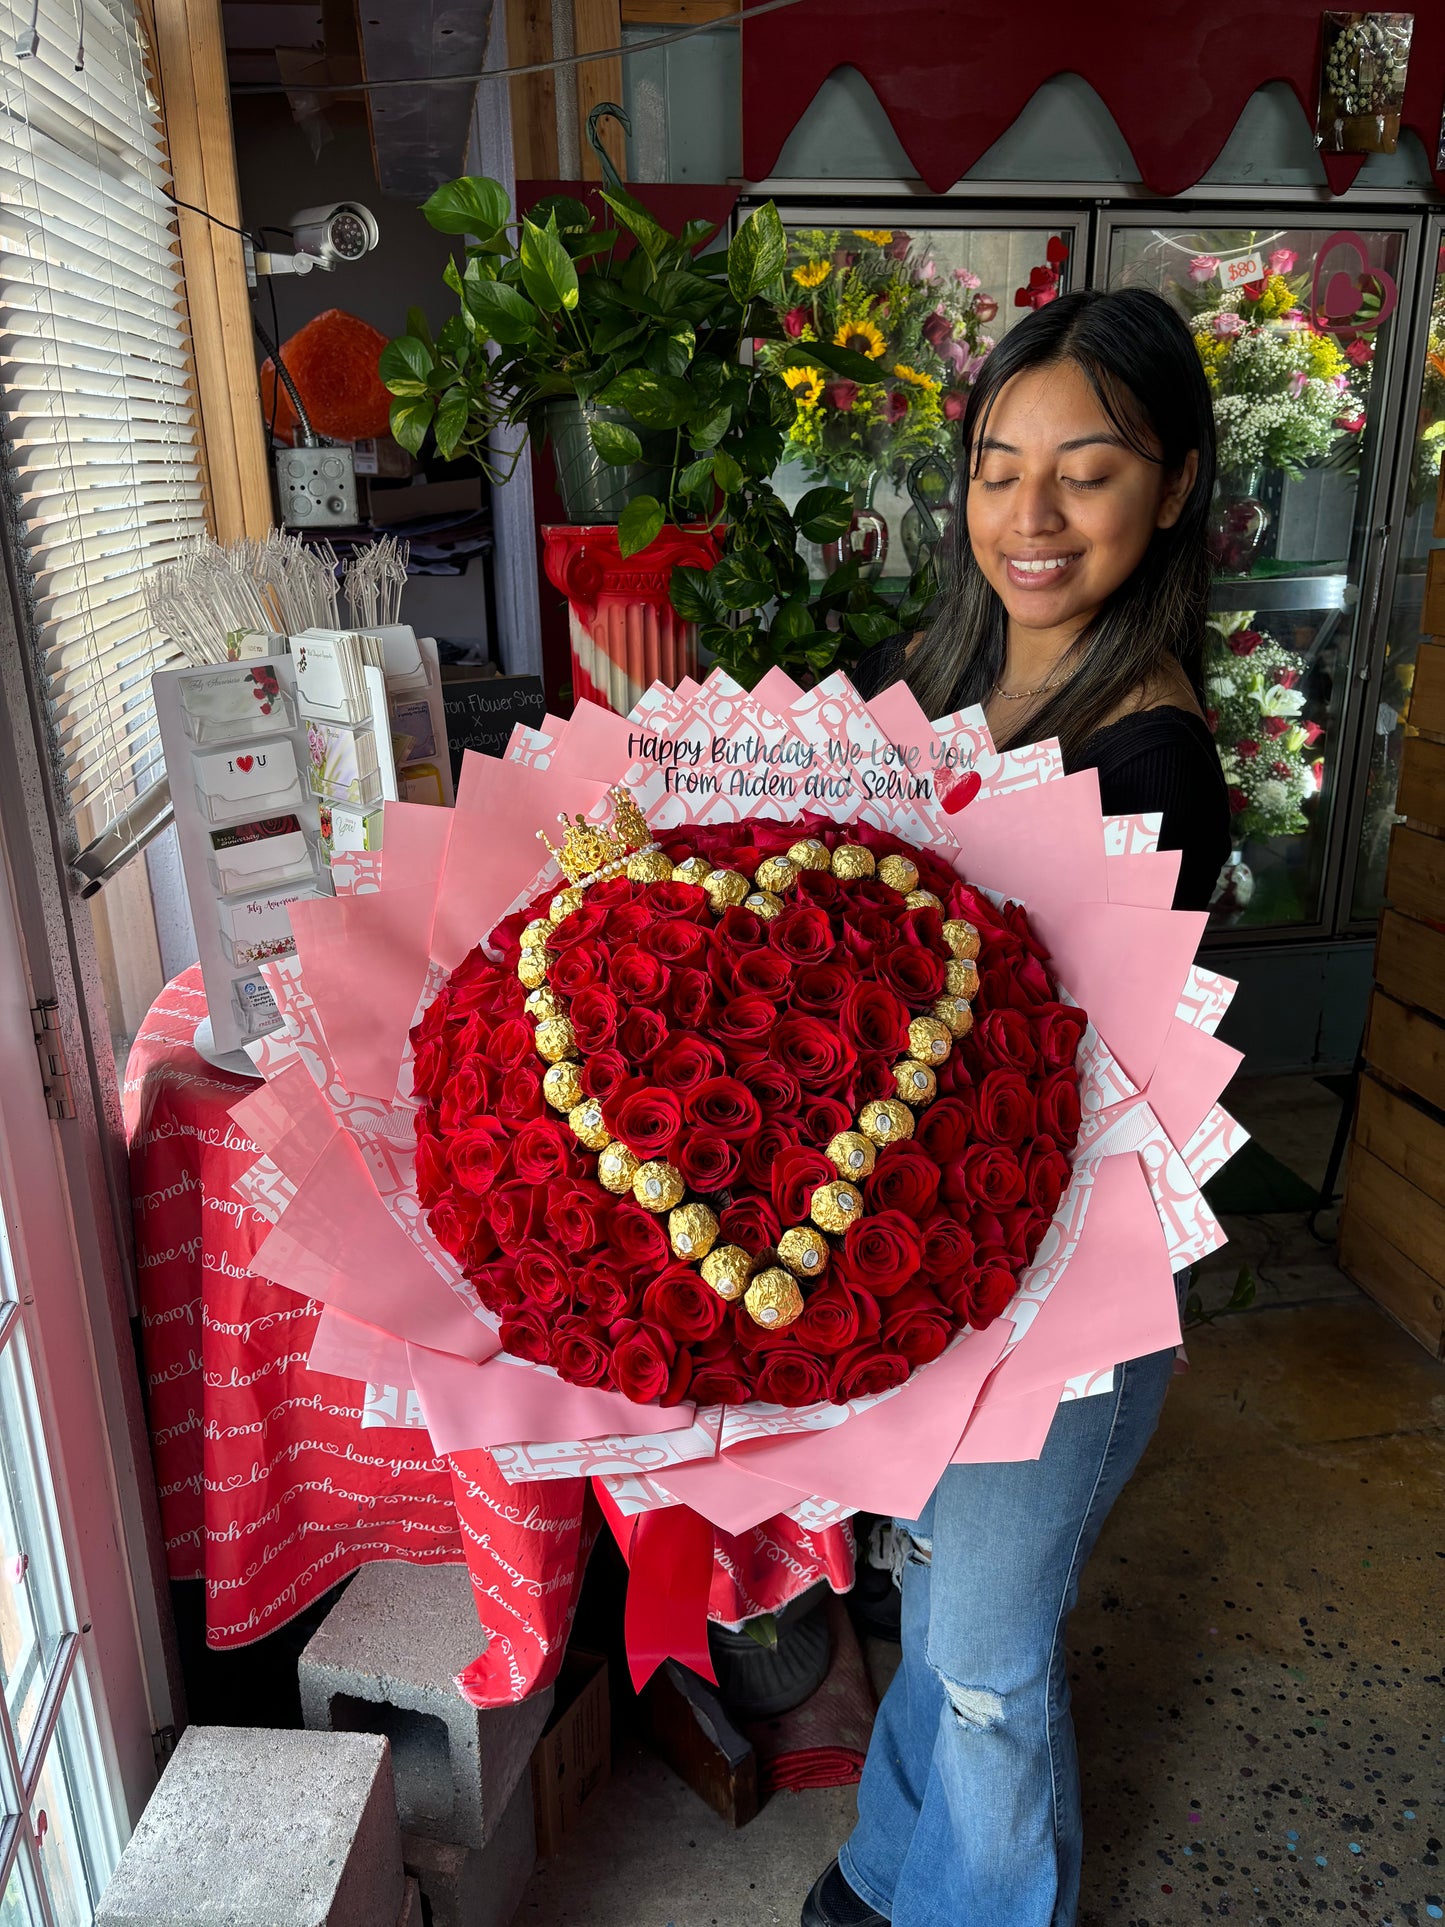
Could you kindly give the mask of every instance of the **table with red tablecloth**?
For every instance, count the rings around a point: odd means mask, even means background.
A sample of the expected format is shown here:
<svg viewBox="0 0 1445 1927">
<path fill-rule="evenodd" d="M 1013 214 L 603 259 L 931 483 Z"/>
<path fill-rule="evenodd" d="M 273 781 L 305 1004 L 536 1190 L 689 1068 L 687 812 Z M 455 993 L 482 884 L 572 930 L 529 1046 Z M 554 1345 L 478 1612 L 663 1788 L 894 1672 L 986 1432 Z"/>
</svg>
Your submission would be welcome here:
<svg viewBox="0 0 1445 1927">
<path fill-rule="evenodd" d="M 381 1422 L 361 1383 L 310 1369 L 306 1364 L 322 1307 L 247 1271 L 274 1218 L 254 1181 L 236 1189 L 260 1155 L 229 1114 L 255 1084 L 207 1064 L 193 1042 L 206 1007 L 198 966 L 168 984 L 146 1017 L 130 1054 L 124 1089 L 148 1412 L 170 1577 L 205 1580 L 207 1642 L 215 1648 L 239 1647 L 277 1629 L 363 1563 L 381 1559 L 468 1564 L 478 1608 L 480 1656 L 460 1684 L 478 1704 L 504 1703 L 549 1683 L 560 1662 L 598 1516 L 580 1479 L 508 1483 L 485 1450 L 435 1456 L 424 1429 Z M 851 1582 L 851 1539 L 845 1527 L 814 1530 L 781 1518 L 734 1539 L 715 1534 L 706 1593 L 711 1614 L 731 1622 L 777 1608 L 822 1577 L 841 1588 Z M 668 1556 L 662 1537 L 649 1525 L 657 1556 Z"/>
</svg>

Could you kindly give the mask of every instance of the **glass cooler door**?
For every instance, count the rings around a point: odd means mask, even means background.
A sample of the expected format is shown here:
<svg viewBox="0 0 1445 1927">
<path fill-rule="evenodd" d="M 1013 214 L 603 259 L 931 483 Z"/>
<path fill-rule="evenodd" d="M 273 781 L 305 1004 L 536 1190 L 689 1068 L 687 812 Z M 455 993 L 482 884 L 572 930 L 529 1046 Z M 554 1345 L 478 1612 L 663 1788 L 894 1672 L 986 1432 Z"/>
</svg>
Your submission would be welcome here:
<svg viewBox="0 0 1445 1927">
<path fill-rule="evenodd" d="M 1401 290 L 1410 286 L 1414 233 L 1407 223 L 1374 222 L 1365 230 L 1254 216 L 1190 228 L 1132 214 L 1108 219 L 1100 233 L 1099 283 L 1152 287 L 1174 303 L 1190 325 L 1215 405 L 1220 470 L 1210 536 L 1216 565 L 1207 640 L 1206 707 L 1230 786 L 1234 847 L 1216 892 L 1211 925 L 1233 934 L 1319 934 L 1349 912 L 1339 903 L 1349 791 L 1364 692 L 1355 665 L 1368 662 L 1370 618 L 1378 588 L 1392 423 L 1398 419 L 1396 352 Z"/>
</svg>

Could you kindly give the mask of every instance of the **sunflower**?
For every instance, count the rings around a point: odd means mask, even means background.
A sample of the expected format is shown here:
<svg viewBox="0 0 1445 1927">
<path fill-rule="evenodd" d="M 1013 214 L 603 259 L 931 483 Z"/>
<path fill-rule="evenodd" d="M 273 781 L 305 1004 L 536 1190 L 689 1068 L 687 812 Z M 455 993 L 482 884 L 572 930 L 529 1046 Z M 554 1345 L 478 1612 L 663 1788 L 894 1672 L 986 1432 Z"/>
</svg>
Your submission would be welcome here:
<svg viewBox="0 0 1445 1927">
<path fill-rule="evenodd" d="M 873 230 L 854 230 L 855 235 L 860 239 L 881 247 L 888 246 L 894 239 L 892 230 L 871 229 Z"/>
<path fill-rule="evenodd" d="M 793 392 L 796 401 L 800 407 L 810 406 L 818 401 L 822 393 L 823 381 L 819 370 L 810 366 L 784 369 L 783 380 Z"/>
<path fill-rule="evenodd" d="M 828 277 L 831 271 L 831 263 L 827 261 L 807 261 L 792 271 L 792 279 L 802 287 L 810 289 L 819 287 Z"/>
<path fill-rule="evenodd" d="M 885 354 L 887 346 L 884 336 L 871 322 L 860 320 L 845 323 L 839 328 L 834 337 L 835 344 L 865 355 L 873 359 L 879 359 Z"/>
<path fill-rule="evenodd" d="M 935 378 L 906 364 L 895 364 L 893 371 L 895 376 L 918 387 L 931 392 L 939 391 L 941 384 Z"/>
</svg>

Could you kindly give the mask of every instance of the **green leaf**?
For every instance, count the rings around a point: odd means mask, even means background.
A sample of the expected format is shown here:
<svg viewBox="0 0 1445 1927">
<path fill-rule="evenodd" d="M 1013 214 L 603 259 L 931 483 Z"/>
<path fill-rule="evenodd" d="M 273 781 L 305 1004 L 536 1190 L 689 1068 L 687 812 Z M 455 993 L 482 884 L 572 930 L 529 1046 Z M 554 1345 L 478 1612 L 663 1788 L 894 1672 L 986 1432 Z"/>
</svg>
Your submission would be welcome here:
<svg viewBox="0 0 1445 1927">
<path fill-rule="evenodd" d="M 665 516 L 663 505 L 652 496 L 644 495 L 634 498 L 624 509 L 618 524 L 618 549 L 623 558 L 629 557 L 646 548 L 655 538 L 664 524 Z"/>
<path fill-rule="evenodd" d="M 670 597 L 674 609 L 683 620 L 697 623 L 720 622 L 725 611 L 710 571 L 686 565 L 676 565 L 670 575 Z"/>
<path fill-rule="evenodd" d="M 787 244 L 782 222 L 774 203 L 768 202 L 753 212 L 735 234 L 728 250 L 727 261 L 728 285 L 736 300 L 744 304 L 765 293 L 780 281 L 786 264 Z"/>
<path fill-rule="evenodd" d="M 691 251 L 697 250 L 719 232 L 717 224 L 695 217 L 685 223 L 680 236 L 682 243 Z"/>
<path fill-rule="evenodd" d="M 885 384 L 891 379 L 889 369 L 881 362 L 856 351 L 829 343 L 809 343 L 801 361 L 785 356 L 785 366 L 818 365 L 839 376 L 866 385 Z"/>
<path fill-rule="evenodd" d="M 578 278 L 574 264 L 556 235 L 528 220 L 523 220 L 520 256 L 523 283 L 538 308 L 547 313 L 574 309 L 578 301 Z"/>
<path fill-rule="evenodd" d="M 624 425 L 605 420 L 591 420 L 589 424 L 589 435 L 593 446 L 599 456 L 608 463 L 620 466 L 638 462 L 642 459 L 642 445 L 636 433 Z"/>
<path fill-rule="evenodd" d="M 534 205 L 530 211 L 530 219 L 543 228 L 553 223 L 560 239 L 575 258 L 579 250 L 574 242 L 590 240 L 594 229 L 593 219 L 586 205 L 574 197 L 558 195 L 545 197 Z"/>
<path fill-rule="evenodd" d="M 814 633 L 815 627 L 805 596 L 792 596 L 780 604 L 775 612 L 771 626 L 772 637 L 779 643 L 795 642 Z"/>
<path fill-rule="evenodd" d="M 690 364 L 695 347 L 695 332 L 690 323 L 681 322 L 673 325 L 668 333 L 653 336 L 646 347 L 645 358 L 648 367 L 659 373 L 679 377 L 685 374 Z"/>
<path fill-rule="evenodd" d="M 433 339 L 427 316 L 419 306 L 410 306 L 407 311 L 406 320 L 406 336 L 420 340 L 425 348 L 432 349 Z"/>
<path fill-rule="evenodd" d="M 433 355 L 424 342 L 410 335 L 403 335 L 388 343 L 379 357 L 378 370 L 381 380 L 393 395 L 416 398 L 427 393 L 433 370 Z"/>
<path fill-rule="evenodd" d="M 437 357 L 449 359 L 459 365 L 470 359 L 473 346 L 472 330 L 463 315 L 451 315 L 443 326 L 437 344 Z"/>
<path fill-rule="evenodd" d="M 673 238 L 640 203 L 630 196 L 603 191 L 600 196 L 639 242 L 651 262 L 656 263 L 667 248 L 673 244 Z"/>
<path fill-rule="evenodd" d="M 778 1644 L 778 1628 L 775 1616 L 770 1612 L 765 1612 L 745 1621 L 742 1630 L 759 1646 L 769 1650 L 777 1649 Z"/>
<path fill-rule="evenodd" d="M 455 259 L 449 258 L 443 271 L 443 283 L 456 294 L 459 298 L 463 298 L 464 290 L 462 276 Z"/>
<path fill-rule="evenodd" d="M 539 329 L 541 323 L 537 308 L 507 283 L 472 274 L 470 268 L 465 278 L 464 301 L 469 313 L 490 338 L 504 345 L 519 344 Z"/>
<path fill-rule="evenodd" d="M 421 211 L 430 224 L 441 232 L 490 236 L 507 224 L 511 211 L 508 195 L 499 183 L 487 177 L 466 176 L 441 185 L 423 205 Z"/>
<path fill-rule="evenodd" d="M 848 630 L 868 647 L 880 642 L 897 632 L 897 617 L 891 609 L 871 609 L 856 613 L 845 614 L 843 621 Z"/>
<path fill-rule="evenodd" d="M 727 494 L 737 493 L 743 486 L 745 478 L 742 469 L 732 456 L 720 450 L 713 458 L 712 472 L 719 487 Z"/>
<path fill-rule="evenodd" d="M 645 427 L 659 429 L 677 427 L 685 420 L 692 406 L 692 395 L 687 383 L 678 378 L 644 369 L 631 369 L 622 371 L 597 398 L 603 405 L 623 408 Z"/>
<path fill-rule="evenodd" d="M 437 404 L 434 422 L 434 429 L 438 451 L 444 459 L 450 460 L 467 425 L 470 411 L 470 397 L 465 386 L 459 384 L 446 391 Z"/>
<path fill-rule="evenodd" d="M 806 539 L 820 544 L 839 539 L 846 535 L 851 525 L 853 508 L 850 496 L 845 490 L 828 487 L 819 487 L 807 491 L 794 508 L 793 516 L 799 531 Z"/>
<path fill-rule="evenodd" d="M 741 547 L 723 556 L 712 572 L 718 591 L 725 606 L 735 611 L 756 608 L 770 600 L 775 588 L 773 572 L 764 554 L 755 548 Z"/>
<path fill-rule="evenodd" d="M 693 442 L 699 448 L 710 448 L 716 445 L 728 431 L 732 421 L 732 410 L 726 406 L 709 414 L 701 422 L 695 422 L 689 431 Z"/>
<path fill-rule="evenodd" d="M 711 500 L 714 483 L 712 458 L 705 456 L 684 467 L 679 476 L 677 485 L 678 493 L 690 496 L 698 496 L 707 501 Z"/>
<path fill-rule="evenodd" d="M 811 645 L 804 652 L 804 657 L 810 667 L 820 674 L 831 667 L 838 655 L 838 642 L 836 636 L 829 636 L 826 640 L 822 640 Z"/>
<path fill-rule="evenodd" d="M 392 435 L 401 446 L 414 455 L 418 452 L 430 426 L 435 412 L 435 405 L 429 395 L 405 396 L 391 403 L 390 422 Z"/>
</svg>

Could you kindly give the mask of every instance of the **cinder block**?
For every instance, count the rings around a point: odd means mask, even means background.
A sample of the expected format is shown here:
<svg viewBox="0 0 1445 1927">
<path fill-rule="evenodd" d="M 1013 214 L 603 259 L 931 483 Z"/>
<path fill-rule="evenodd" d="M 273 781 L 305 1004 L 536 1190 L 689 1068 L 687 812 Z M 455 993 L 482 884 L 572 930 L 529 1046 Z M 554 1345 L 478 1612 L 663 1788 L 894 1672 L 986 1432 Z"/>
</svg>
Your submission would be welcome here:
<svg viewBox="0 0 1445 1927">
<path fill-rule="evenodd" d="M 488 1844 L 480 1850 L 412 1834 L 402 1834 L 402 1852 L 407 1871 L 416 1877 L 430 1909 L 432 1927 L 508 1927 L 519 1906 L 536 1865 L 536 1846 L 530 1778 L 523 1777 L 493 1828 Z"/>
<path fill-rule="evenodd" d="M 376 1735 L 192 1726 L 183 1734 L 99 1904 L 95 1927 L 396 1927 L 405 1889 L 388 1744 Z"/>
<path fill-rule="evenodd" d="M 462 1697 L 454 1680 L 485 1646 L 466 1567 L 374 1562 L 361 1570 L 310 1641 L 298 1662 L 303 1717 L 308 1728 L 384 1733 L 390 1740 L 400 1826 L 406 1832 L 475 1848 L 485 1846 L 517 1783 L 528 1775 L 530 1757 L 552 1704 L 551 1689 L 513 1705 L 479 1710 Z"/>
</svg>

